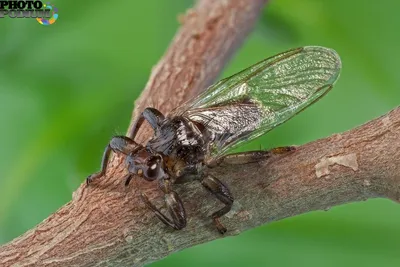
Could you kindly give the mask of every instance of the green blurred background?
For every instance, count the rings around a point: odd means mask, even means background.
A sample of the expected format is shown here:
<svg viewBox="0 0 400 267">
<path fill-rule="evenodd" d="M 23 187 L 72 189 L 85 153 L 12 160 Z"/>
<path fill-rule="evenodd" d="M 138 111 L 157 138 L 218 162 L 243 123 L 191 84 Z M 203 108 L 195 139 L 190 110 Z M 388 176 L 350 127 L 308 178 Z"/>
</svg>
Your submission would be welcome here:
<svg viewBox="0 0 400 267">
<path fill-rule="evenodd" d="M 192 1 L 137 1 L 121 0 L 117 2 L 88 0 L 77 2 L 52 1 L 59 10 L 59 19 L 54 25 L 43 26 L 30 19 L 0 19 L 0 109 L 0 142 L 2 150 L 0 157 L 0 244 L 6 243 L 38 223 L 71 199 L 72 193 L 87 175 L 98 169 L 102 152 L 109 139 L 116 134 L 124 134 L 129 123 L 133 102 L 144 87 L 152 67 L 162 55 L 178 27 L 177 16 L 193 5 Z M 332 91 L 319 102 L 295 118 L 254 142 L 246 145 L 243 150 L 304 143 L 352 128 L 389 111 L 400 103 L 399 46 L 400 2 L 391 0 L 371 1 L 349 0 L 275 0 L 268 4 L 257 27 L 226 68 L 222 76 L 232 74 L 264 58 L 294 47 L 306 45 L 321 45 L 336 49 L 342 57 L 343 67 L 341 78 Z M 185 250 L 156 263 L 151 266 L 352 266 L 400 266 L 400 206 L 388 200 L 377 199 L 335 207 L 327 212 L 313 212 L 253 229 L 235 237 L 226 238 Z"/>
</svg>

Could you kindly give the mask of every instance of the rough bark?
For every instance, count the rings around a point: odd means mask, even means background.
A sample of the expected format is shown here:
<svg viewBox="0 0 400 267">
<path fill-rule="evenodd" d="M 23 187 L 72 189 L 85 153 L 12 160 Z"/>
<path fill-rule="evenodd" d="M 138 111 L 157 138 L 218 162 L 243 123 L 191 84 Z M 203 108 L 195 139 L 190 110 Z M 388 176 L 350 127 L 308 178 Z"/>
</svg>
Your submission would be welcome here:
<svg viewBox="0 0 400 267">
<path fill-rule="evenodd" d="M 113 157 L 106 177 L 88 189 L 84 184 L 73 193 L 72 200 L 33 229 L 0 248 L 0 266 L 124 266 L 141 265 L 163 257 L 183 247 L 176 246 L 161 235 L 157 238 L 157 234 L 175 234 L 159 224 L 138 198 L 135 189 L 140 184 L 136 181 L 128 188 L 124 188 L 121 178 L 125 173 L 123 161 L 120 157 Z M 206 87 L 213 81 L 236 48 L 240 45 L 254 24 L 266 0 L 228 0 L 224 1 L 200 0 L 195 7 L 179 18 L 182 25 L 165 55 L 153 70 L 145 89 L 136 104 L 134 117 L 147 106 L 153 106 L 166 113 Z M 142 184 L 143 188 L 149 190 L 149 196 L 156 197 L 153 184 Z M 142 130 L 136 140 L 145 141 L 151 133 Z M 187 247 L 192 245 L 183 240 L 183 234 L 180 238 Z M 214 233 L 210 226 L 207 231 Z"/>
<path fill-rule="evenodd" d="M 225 181 L 230 187 L 235 198 L 234 208 L 223 220 L 229 230 L 226 236 L 238 234 L 247 229 L 273 221 L 314 210 L 322 210 L 345 203 L 380 197 L 400 201 L 400 107 L 387 114 L 352 130 L 297 147 L 295 151 L 273 156 L 256 163 L 241 165 L 229 165 L 223 164 L 212 171 L 215 176 Z M 135 183 L 126 190 L 123 185 L 124 167 L 120 158 L 116 157 L 106 179 L 102 180 L 97 187 L 88 188 L 81 186 L 74 194 L 73 200 L 35 228 L 0 249 L 0 266 L 93 266 L 137 266 L 154 261 L 176 251 L 221 237 L 208 217 L 220 204 L 197 183 L 185 184 L 177 187 L 177 191 L 184 200 L 189 219 L 187 227 L 179 232 L 165 227 L 154 215 L 145 208 L 135 191 L 140 183 Z M 159 196 L 155 187 L 141 182 L 141 188 L 146 188 L 146 193 L 153 199 Z"/>
<path fill-rule="evenodd" d="M 115 156 L 112 160 L 106 177 L 89 187 L 82 185 L 73 195 L 72 200 L 33 229 L 0 248 L 0 266 L 139 266 L 159 259 L 179 250 L 222 237 L 213 225 L 209 215 L 221 205 L 196 182 L 175 187 L 185 203 L 188 217 L 188 226 L 180 231 L 174 231 L 164 226 L 143 204 L 136 189 L 140 187 L 153 201 L 160 201 L 161 196 L 154 183 L 147 183 L 138 179 L 134 180 L 128 188 L 124 187 L 122 179 L 126 173 L 122 157 Z M 400 107 L 386 115 L 345 133 L 339 134 L 298 147 L 292 152 L 273 156 L 255 163 L 240 165 L 221 165 L 211 171 L 215 176 L 226 182 L 235 197 L 235 204 L 232 211 L 222 219 L 229 231 L 225 236 L 237 234 L 247 229 L 276 220 L 314 210 L 321 210 L 344 203 L 378 197 L 400 200 Z M 196 7 L 181 18 L 183 24 L 166 54 L 155 68 L 142 95 L 136 103 L 135 116 L 146 106 L 155 106 L 163 112 L 167 112 L 211 83 L 236 47 L 250 30 L 264 2 L 260 0 L 226 1 L 202 0 Z M 142 131 L 139 140 L 145 141 L 151 133 Z"/>
</svg>

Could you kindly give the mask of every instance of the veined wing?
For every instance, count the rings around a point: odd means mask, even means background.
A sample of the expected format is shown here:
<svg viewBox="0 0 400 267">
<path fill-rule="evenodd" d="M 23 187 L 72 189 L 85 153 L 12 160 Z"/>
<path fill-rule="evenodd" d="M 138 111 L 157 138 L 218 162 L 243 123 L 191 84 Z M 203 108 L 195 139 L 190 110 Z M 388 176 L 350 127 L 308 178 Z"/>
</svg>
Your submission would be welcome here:
<svg viewBox="0 0 400 267">
<path fill-rule="evenodd" d="M 213 134 L 210 138 L 210 156 L 217 157 L 229 151 L 244 141 L 251 140 L 265 133 L 294 116 L 299 112 L 316 101 L 329 91 L 339 76 L 341 65 L 340 58 L 334 50 L 322 47 L 308 46 L 287 51 L 264 60 L 230 77 L 224 79 L 209 87 L 206 91 L 176 110 L 173 114 L 183 116 L 206 127 Z"/>
</svg>

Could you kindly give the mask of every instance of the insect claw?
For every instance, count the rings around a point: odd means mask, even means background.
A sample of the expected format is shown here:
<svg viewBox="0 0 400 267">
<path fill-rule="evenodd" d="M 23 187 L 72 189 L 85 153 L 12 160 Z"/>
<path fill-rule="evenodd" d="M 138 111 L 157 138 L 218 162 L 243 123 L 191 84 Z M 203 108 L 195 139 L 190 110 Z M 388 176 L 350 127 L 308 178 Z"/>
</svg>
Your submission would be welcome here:
<svg viewBox="0 0 400 267">
<path fill-rule="evenodd" d="M 214 220 L 215 226 L 216 224 L 217 230 L 218 230 L 220 234 L 225 234 L 227 232 L 227 228 L 220 222 L 219 218 L 215 218 Z"/>
<path fill-rule="evenodd" d="M 92 175 L 89 175 L 86 179 L 86 185 L 89 186 L 91 182 L 92 183 L 93 182 Z"/>
<path fill-rule="evenodd" d="M 125 187 L 127 187 L 132 179 L 133 177 L 133 175 L 129 174 L 125 177 Z"/>
<path fill-rule="evenodd" d="M 96 179 L 102 176 L 105 176 L 105 173 L 104 175 L 100 172 L 101 173 L 97 173 L 89 175 L 86 179 L 86 183 L 88 187 L 90 184 L 91 183 Z"/>
<path fill-rule="evenodd" d="M 222 228 L 218 228 L 219 233 L 223 235 L 224 234 L 228 231 L 227 230 L 226 228 L 222 226 Z"/>
</svg>

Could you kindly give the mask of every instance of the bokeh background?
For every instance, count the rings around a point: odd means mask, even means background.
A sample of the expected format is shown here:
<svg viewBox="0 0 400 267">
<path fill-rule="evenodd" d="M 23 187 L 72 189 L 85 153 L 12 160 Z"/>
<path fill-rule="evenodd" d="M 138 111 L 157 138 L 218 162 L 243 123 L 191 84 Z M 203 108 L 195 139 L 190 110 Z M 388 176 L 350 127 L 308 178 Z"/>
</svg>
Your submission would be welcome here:
<svg viewBox="0 0 400 267">
<path fill-rule="evenodd" d="M 30 19 L 0 19 L 0 206 L 0 244 L 6 243 L 38 223 L 71 199 L 72 193 L 89 174 L 98 169 L 102 152 L 109 139 L 116 134 L 124 134 L 129 123 L 133 102 L 144 87 L 152 67 L 162 55 L 178 27 L 177 16 L 193 5 L 192 1 L 121 1 L 89 0 L 79 1 L 52 1 L 59 10 L 59 19 L 54 25 L 43 26 Z M 243 149 L 266 148 L 283 145 L 301 144 L 353 128 L 388 111 L 400 104 L 399 46 L 400 2 L 391 0 L 372 1 L 356 0 L 275 0 L 268 4 L 257 27 L 225 69 L 221 77 L 234 73 L 264 58 L 291 48 L 306 45 L 320 45 L 335 48 L 342 57 L 343 67 L 341 78 L 332 91 L 319 102 L 290 121 L 254 142 L 246 145 Z M 388 200 L 376 199 L 332 208 L 328 211 L 313 212 L 260 227 L 236 236 L 197 246 L 175 254 L 151 266 L 159 266 L 350 266 L 400 266 L 400 206 Z"/>
</svg>

